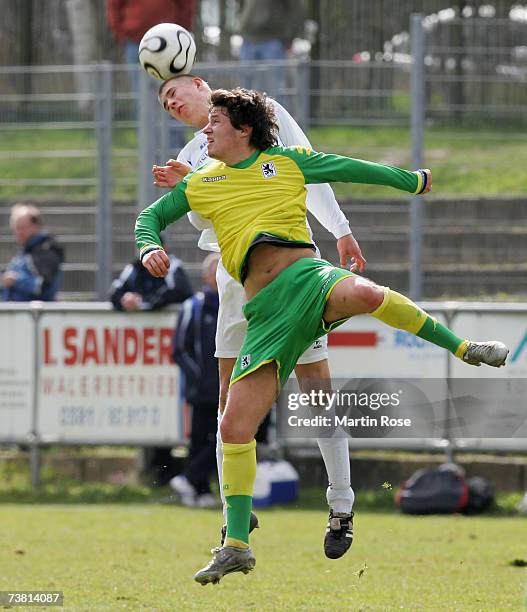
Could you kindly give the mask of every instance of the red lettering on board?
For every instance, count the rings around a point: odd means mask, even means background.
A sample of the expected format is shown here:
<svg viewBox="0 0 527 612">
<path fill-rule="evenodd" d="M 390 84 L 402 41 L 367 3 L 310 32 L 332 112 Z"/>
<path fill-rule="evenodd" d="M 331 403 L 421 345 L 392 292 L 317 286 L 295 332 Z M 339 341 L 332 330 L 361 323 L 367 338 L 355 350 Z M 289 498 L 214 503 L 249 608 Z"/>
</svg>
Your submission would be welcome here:
<svg viewBox="0 0 527 612">
<path fill-rule="evenodd" d="M 64 365 L 74 365 L 77 361 L 77 348 L 75 344 L 75 340 L 77 336 L 77 330 L 74 328 L 65 328 L 63 336 L 64 347 L 66 354 L 64 358 Z"/>
<path fill-rule="evenodd" d="M 46 365 L 55 365 L 57 362 L 56 358 L 52 355 L 51 344 L 51 334 L 49 328 L 43 328 L 43 363 Z"/>
<path fill-rule="evenodd" d="M 156 347 L 155 346 L 154 335 L 156 331 L 152 328 L 145 328 L 143 331 L 143 361 L 144 365 L 154 365 L 156 362 L 154 352 Z"/>
<path fill-rule="evenodd" d="M 92 361 L 96 364 L 100 363 L 99 362 L 99 356 L 96 332 L 96 330 L 92 328 L 88 328 L 85 332 L 83 347 L 82 353 L 81 364 L 84 365 L 90 361 Z"/>
</svg>

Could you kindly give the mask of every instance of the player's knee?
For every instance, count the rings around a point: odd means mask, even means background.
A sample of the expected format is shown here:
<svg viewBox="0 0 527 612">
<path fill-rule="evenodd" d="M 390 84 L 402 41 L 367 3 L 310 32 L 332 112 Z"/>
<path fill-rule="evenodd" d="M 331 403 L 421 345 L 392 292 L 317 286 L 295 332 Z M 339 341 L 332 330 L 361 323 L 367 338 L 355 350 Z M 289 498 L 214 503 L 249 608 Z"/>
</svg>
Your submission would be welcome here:
<svg viewBox="0 0 527 612">
<path fill-rule="evenodd" d="M 359 278 L 355 284 L 353 292 L 354 293 L 354 297 L 361 306 L 364 312 L 371 312 L 378 308 L 383 301 L 384 293 L 384 289 L 367 279 Z"/>
<path fill-rule="evenodd" d="M 255 428 L 253 428 L 251 424 L 239 418 L 233 418 L 228 411 L 222 417 L 220 425 L 220 436 L 223 443 L 242 444 L 250 442 L 254 438 Z"/>
</svg>

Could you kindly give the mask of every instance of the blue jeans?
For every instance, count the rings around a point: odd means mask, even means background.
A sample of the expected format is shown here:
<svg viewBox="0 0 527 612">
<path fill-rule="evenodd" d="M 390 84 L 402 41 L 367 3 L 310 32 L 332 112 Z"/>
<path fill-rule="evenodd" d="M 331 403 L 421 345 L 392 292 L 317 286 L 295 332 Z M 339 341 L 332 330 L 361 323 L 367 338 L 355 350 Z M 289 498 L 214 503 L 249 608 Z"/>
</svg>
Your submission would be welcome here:
<svg viewBox="0 0 527 612">
<path fill-rule="evenodd" d="M 127 39 L 123 43 L 123 53 L 125 62 L 127 65 L 129 82 L 132 92 L 139 92 L 139 63 L 138 54 L 139 44 L 133 40 Z"/>
</svg>

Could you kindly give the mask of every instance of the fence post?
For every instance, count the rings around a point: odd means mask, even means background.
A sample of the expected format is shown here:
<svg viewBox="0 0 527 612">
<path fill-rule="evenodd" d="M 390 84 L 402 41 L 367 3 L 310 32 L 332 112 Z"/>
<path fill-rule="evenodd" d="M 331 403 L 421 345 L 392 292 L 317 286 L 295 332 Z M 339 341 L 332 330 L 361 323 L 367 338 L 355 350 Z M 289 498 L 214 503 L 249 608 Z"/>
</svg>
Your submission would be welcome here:
<svg viewBox="0 0 527 612">
<path fill-rule="evenodd" d="M 451 381 L 452 375 L 452 361 L 454 358 L 450 352 L 446 352 L 447 365 L 446 372 L 446 377 L 447 395 L 445 421 L 444 437 L 448 442 L 445 448 L 446 458 L 447 462 L 453 463 L 455 460 L 454 452 L 455 446 L 455 442 L 453 439 L 453 433 L 451 430 L 452 420 L 455 415 L 455 408 L 453 402 L 452 385 Z M 457 311 L 448 310 L 444 313 L 446 321 L 446 326 L 451 329 L 453 319 Z"/>
<path fill-rule="evenodd" d="M 39 322 L 41 314 L 41 306 L 39 302 L 32 302 L 31 313 L 34 328 L 33 339 L 34 348 L 33 371 L 32 417 L 31 418 L 31 429 L 29 442 L 30 448 L 30 468 L 31 482 L 32 486 L 36 488 L 41 485 L 41 456 L 39 426 L 39 406 L 40 390 L 39 386 L 40 380 L 40 335 Z"/>
<path fill-rule="evenodd" d="M 299 124 L 305 133 L 309 129 L 310 110 L 310 73 L 311 63 L 308 58 L 303 58 L 299 60 L 296 72 L 296 86 L 295 90 L 296 94 L 296 105 L 297 113 L 296 118 Z"/>
<path fill-rule="evenodd" d="M 155 158 L 157 138 L 158 114 L 160 110 L 157 106 L 155 84 L 153 80 L 144 70 L 139 70 L 139 105 L 138 146 L 138 160 L 139 182 L 137 210 L 140 211 L 156 199 L 156 188 L 153 184 L 153 180 L 151 171 Z"/>
<path fill-rule="evenodd" d="M 411 77 L 411 129 L 412 151 L 412 167 L 416 169 L 422 166 L 422 158 L 425 112 L 424 37 L 424 33 L 421 14 L 412 14 L 410 20 L 411 45 L 413 58 Z M 413 300 L 420 300 L 422 296 L 423 283 L 422 262 L 423 222 L 422 202 L 420 196 L 412 196 L 410 203 L 410 295 Z"/>
<path fill-rule="evenodd" d="M 98 299 L 105 302 L 108 298 L 108 293 L 112 278 L 112 242 L 113 238 L 112 227 L 112 177 L 111 173 L 112 141 L 112 66 L 110 62 L 104 62 L 93 67 L 96 77 L 95 115 L 98 158 L 98 202 L 96 219 L 97 251 L 97 277 L 96 282 Z"/>
</svg>

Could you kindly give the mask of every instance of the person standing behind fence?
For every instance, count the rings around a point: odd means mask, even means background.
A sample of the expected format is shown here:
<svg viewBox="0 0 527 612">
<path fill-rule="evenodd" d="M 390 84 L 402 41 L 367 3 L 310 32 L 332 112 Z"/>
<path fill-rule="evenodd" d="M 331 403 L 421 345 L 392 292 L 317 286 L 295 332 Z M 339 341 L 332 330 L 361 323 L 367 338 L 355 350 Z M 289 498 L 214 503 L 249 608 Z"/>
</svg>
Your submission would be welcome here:
<svg viewBox="0 0 527 612">
<path fill-rule="evenodd" d="M 219 303 L 216 272 L 220 255 L 214 252 L 206 257 L 203 263 L 203 290 L 184 302 L 179 315 L 173 338 L 173 358 L 183 372 L 185 381 L 185 398 L 192 407 L 192 415 L 189 454 L 183 474 L 176 476 L 170 481 L 170 485 L 180 496 L 180 500 L 184 505 L 203 508 L 217 506 L 220 502 L 211 494 L 210 483 L 211 474 L 216 468 L 216 444 L 217 410 L 219 399 L 219 376 L 217 359 L 215 355 L 215 340 Z"/>
<path fill-rule="evenodd" d="M 288 50 L 291 46 L 293 39 L 302 35 L 305 11 L 304 0 L 268 0 L 264 2 L 257 0 L 245 0 L 241 14 L 239 31 L 243 39 L 240 54 L 240 61 L 253 61 L 270 62 L 286 59 Z M 286 73 L 284 67 L 279 66 L 264 72 L 250 70 L 250 74 L 243 75 L 243 85 L 249 89 L 253 88 L 266 92 L 283 102 L 283 95 L 281 91 L 286 85 Z"/>
<path fill-rule="evenodd" d="M 62 265 L 64 261 L 64 253 L 62 248 L 48 232 L 44 231 L 40 210 L 36 206 L 23 204 L 17 204 L 11 208 L 10 225 L 11 230 L 21 248 L 17 254 L 10 261 L 5 272 L 0 277 L 0 283 L 3 287 L 3 301 L 16 301 L 25 302 L 34 300 L 53 301 L 60 286 L 62 278 Z"/>
</svg>

